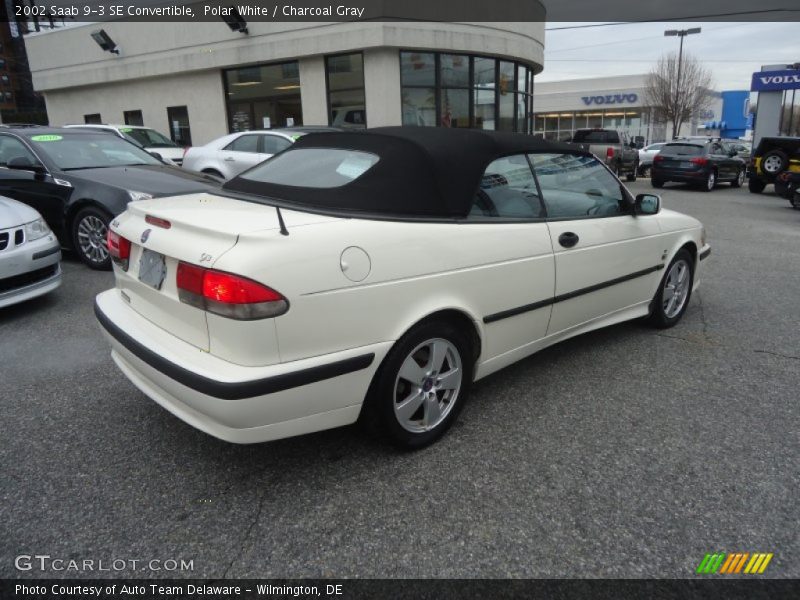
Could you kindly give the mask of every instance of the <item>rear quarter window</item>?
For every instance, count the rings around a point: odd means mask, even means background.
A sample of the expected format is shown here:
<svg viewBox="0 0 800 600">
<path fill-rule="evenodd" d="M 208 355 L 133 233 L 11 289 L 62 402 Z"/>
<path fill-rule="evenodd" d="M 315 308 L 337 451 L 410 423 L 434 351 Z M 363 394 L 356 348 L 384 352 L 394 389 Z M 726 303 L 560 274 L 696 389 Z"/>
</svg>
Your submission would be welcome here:
<svg viewBox="0 0 800 600">
<path fill-rule="evenodd" d="M 290 149 L 243 173 L 239 178 L 264 183 L 297 187 L 316 188 L 336 188 L 347 184 L 359 178 L 379 161 L 379 157 L 372 153 L 361 151 L 337 149 L 300 148 L 302 149 Z"/>
</svg>

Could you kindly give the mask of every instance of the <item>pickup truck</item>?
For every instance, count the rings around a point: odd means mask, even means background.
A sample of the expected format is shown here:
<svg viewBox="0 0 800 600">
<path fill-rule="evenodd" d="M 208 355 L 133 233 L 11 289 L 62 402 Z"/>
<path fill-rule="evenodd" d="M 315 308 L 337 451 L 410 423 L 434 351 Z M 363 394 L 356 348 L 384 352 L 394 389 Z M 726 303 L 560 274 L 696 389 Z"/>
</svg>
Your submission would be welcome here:
<svg viewBox="0 0 800 600">
<path fill-rule="evenodd" d="M 630 140 L 625 132 L 608 129 L 578 129 L 569 142 L 596 155 L 601 160 L 618 176 L 625 175 L 627 181 L 635 181 L 639 164 L 639 154 L 634 142 Z"/>
</svg>

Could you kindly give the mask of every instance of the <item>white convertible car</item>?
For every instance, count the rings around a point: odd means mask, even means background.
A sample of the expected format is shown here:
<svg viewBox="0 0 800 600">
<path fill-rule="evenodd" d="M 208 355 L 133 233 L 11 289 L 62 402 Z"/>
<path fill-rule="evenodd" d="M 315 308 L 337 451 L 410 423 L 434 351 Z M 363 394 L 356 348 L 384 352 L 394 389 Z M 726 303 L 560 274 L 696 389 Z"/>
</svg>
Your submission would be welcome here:
<svg viewBox="0 0 800 600">
<path fill-rule="evenodd" d="M 472 382 L 566 338 L 626 320 L 648 317 L 655 326 L 670 327 L 680 319 L 699 280 L 702 260 L 710 254 L 702 224 L 692 217 L 661 209 L 658 195 L 633 196 L 596 157 L 570 147 L 516 134 L 425 128 L 386 128 L 366 131 L 306 135 L 284 152 L 231 180 L 218 192 L 135 202 L 113 221 L 108 241 L 115 264 L 116 287 L 97 296 L 95 312 L 112 346 L 113 360 L 140 390 L 185 422 L 220 439 L 240 443 L 260 442 L 350 424 L 359 419 L 380 428 L 394 443 L 413 448 L 432 443 L 451 425 L 466 400 Z"/>
</svg>

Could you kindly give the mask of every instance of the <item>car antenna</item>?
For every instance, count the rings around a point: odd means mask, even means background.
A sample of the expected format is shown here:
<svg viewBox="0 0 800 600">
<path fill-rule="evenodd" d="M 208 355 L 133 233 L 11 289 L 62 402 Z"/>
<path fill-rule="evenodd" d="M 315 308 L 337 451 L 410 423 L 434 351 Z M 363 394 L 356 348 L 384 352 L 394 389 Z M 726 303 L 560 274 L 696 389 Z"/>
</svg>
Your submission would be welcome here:
<svg viewBox="0 0 800 600">
<path fill-rule="evenodd" d="M 288 236 L 289 232 L 282 217 L 280 207 L 276 206 L 277 215 L 280 227 L 280 231 L 281 235 Z"/>
</svg>

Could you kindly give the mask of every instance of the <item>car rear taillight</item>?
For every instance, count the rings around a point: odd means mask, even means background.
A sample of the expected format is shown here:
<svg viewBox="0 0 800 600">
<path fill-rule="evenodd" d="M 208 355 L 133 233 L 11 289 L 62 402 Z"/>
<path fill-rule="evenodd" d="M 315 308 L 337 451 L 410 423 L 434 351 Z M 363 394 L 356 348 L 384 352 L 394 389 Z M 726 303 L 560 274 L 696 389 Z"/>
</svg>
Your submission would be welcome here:
<svg viewBox="0 0 800 600">
<path fill-rule="evenodd" d="M 127 271 L 129 265 L 129 261 L 131 248 L 131 242 L 110 229 L 107 231 L 107 247 L 110 255 L 115 264 L 119 265 L 123 270 Z"/>
<path fill-rule="evenodd" d="M 695 165 L 700 166 L 706 166 L 709 162 L 707 158 L 701 157 L 691 158 L 690 162 Z"/>
<path fill-rule="evenodd" d="M 654 156 L 653 160 L 654 164 L 656 162 L 661 162 L 666 159 L 664 157 L 664 156 L 658 154 Z"/>
<path fill-rule="evenodd" d="M 229 318 L 241 320 L 252 320 L 279 316 L 288 311 L 289 303 L 281 294 L 264 285 L 249 279 L 229 273 L 201 267 L 183 262 L 179 262 L 176 281 L 180 301 L 200 309 Z"/>
<path fill-rule="evenodd" d="M 607 160 L 613 159 L 615 154 L 615 151 L 613 147 L 608 147 L 607 150 L 606 156 Z"/>
<path fill-rule="evenodd" d="M 183 148 L 183 156 L 185 159 L 186 154 L 191 147 L 189 146 L 187 146 Z"/>
</svg>

